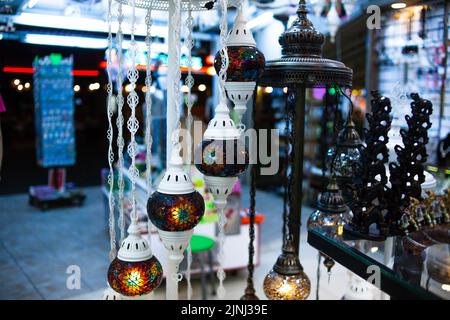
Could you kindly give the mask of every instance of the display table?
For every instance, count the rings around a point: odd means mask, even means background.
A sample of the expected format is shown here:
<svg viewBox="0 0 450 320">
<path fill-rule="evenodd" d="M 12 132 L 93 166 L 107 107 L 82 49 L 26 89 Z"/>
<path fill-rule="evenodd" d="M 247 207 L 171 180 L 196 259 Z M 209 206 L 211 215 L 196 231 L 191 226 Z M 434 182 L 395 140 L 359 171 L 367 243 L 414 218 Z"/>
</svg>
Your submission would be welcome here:
<svg viewBox="0 0 450 320">
<path fill-rule="evenodd" d="M 444 251 L 448 252 L 448 243 L 440 244 L 439 240 L 433 240 L 433 245 L 428 248 L 422 247 L 419 252 L 413 252 L 409 246 L 412 242 L 402 236 L 390 237 L 382 242 L 378 242 L 344 237 L 338 238 L 328 235 L 319 228 L 308 230 L 308 243 L 313 247 L 332 258 L 351 271 L 373 284 L 378 280 L 380 290 L 390 295 L 391 299 L 450 299 L 448 288 L 449 283 L 432 273 L 432 268 L 437 258 L 430 249 L 440 246 L 444 246 Z M 447 265 L 440 265 L 439 272 L 444 275 L 450 268 L 448 257 L 446 256 Z M 379 267 L 379 277 L 377 280 L 377 271 Z"/>
</svg>

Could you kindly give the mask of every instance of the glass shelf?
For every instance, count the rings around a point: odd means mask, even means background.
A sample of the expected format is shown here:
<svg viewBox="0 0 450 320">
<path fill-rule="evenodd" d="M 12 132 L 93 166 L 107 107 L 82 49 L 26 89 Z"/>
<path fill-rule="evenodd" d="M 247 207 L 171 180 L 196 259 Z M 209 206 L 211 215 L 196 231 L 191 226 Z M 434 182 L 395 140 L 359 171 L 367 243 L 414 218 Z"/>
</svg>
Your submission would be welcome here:
<svg viewBox="0 0 450 320">
<path fill-rule="evenodd" d="M 377 286 L 377 279 L 379 284 L 378 288 L 387 294 L 393 299 L 423 299 L 427 300 L 434 299 L 450 299 L 450 245 L 448 241 L 450 237 L 450 225 L 436 227 L 431 232 L 418 232 L 407 237 L 398 236 L 390 237 L 381 242 L 351 238 L 345 234 L 341 237 L 330 235 L 320 228 L 316 228 L 308 231 L 308 242 L 311 246 L 332 258 L 337 262 L 364 279 Z M 424 246 L 411 239 L 423 241 Z M 379 277 L 374 270 L 379 270 Z"/>
</svg>

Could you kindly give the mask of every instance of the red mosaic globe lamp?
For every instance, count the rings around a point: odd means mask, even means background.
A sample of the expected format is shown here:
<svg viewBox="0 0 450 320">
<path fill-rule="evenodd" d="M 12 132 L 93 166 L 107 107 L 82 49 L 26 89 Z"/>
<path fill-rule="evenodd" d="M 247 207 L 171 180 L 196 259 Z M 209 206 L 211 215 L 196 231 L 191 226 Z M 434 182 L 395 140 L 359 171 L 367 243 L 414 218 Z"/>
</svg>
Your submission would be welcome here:
<svg viewBox="0 0 450 320">
<path fill-rule="evenodd" d="M 116 258 L 110 264 L 107 277 L 111 289 L 124 296 L 129 297 L 137 297 L 149 294 L 161 284 L 163 274 L 163 270 L 161 265 L 157 258 L 153 255 L 149 243 L 141 235 L 136 219 L 133 219 L 128 229 L 128 236 L 124 240 L 121 245 Z"/>
<path fill-rule="evenodd" d="M 239 123 L 238 127 L 242 127 L 241 120 L 243 115 L 246 111 L 247 107 L 247 103 L 253 95 L 256 85 L 256 81 L 263 75 L 265 64 L 265 57 L 256 47 L 256 43 L 251 31 L 247 26 L 247 21 L 240 9 L 235 19 L 234 25 L 229 34 L 227 40 L 227 50 L 229 62 L 226 77 L 225 87 L 228 97 L 234 104 L 234 109 L 238 116 Z M 215 60 L 215 68 L 218 74 L 221 67 L 222 61 L 220 52 L 217 52 Z"/>
</svg>

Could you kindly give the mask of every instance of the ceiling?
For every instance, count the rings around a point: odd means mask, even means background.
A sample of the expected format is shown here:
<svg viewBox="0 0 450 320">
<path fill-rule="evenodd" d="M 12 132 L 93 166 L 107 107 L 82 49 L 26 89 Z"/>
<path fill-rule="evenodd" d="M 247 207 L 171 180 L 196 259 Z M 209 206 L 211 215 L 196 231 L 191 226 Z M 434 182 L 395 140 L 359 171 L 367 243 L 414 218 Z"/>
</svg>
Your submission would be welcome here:
<svg viewBox="0 0 450 320">
<path fill-rule="evenodd" d="M 23 41 L 27 34 L 31 32 L 76 36 L 104 38 L 108 31 L 107 16 L 109 0 L 0 0 L 0 38 Z M 299 0 L 247 0 L 244 5 L 247 18 L 253 26 L 253 31 L 263 28 L 277 19 L 281 20 L 289 18 L 290 23 L 295 17 L 295 13 Z M 220 14 L 215 10 L 206 11 L 193 13 L 195 29 L 194 38 L 198 40 L 210 40 L 217 39 Z M 168 36 L 168 12 L 156 11 L 152 13 L 153 20 L 152 35 L 165 40 Z M 383 0 L 377 1 L 357 0 L 340 0 L 342 1 L 355 2 L 355 8 L 350 18 L 342 19 L 340 23 L 347 23 L 362 13 L 361 9 L 370 4 L 388 5 L 395 1 Z M 147 11 L 137 8 L 136 35 L 142 37 L 146 35 L 145 15 Z M 328 33 L 328 26 L 327 19 L 315 15 L 311 12 L 310 17 L 317 29 L 323 33 Z M 123 11 L 126 18 L 123 25 L 124 33 L 130 34 L 130 23 L 131 9 L 130 5 L 123 5 Z M 117 12 L 118 4 L 117 0 L 111 0 L 114 24 L 112 29 L 117 31 Z M 325 0 L 312 0 L 306 2 L 311 5 L 320 2 L 325 5 Z M 230 26 L 234 18 L 234 14 L 228 15 Z M 232 5 L 240 0 L 228 0 Z M 186 19 L 185 14 L 181 19 Z M 234 11 L 233 7 L 228 11 Z"/>
<path fill-rule="evenodd" d="M 28 26 L 29 28 L 36 27 L 50 28 L 54 25 L 56 29 L 98 32 L 107 33 L 107 26 L 106 22 L 109 0 L 0 0 L 0 24 L 11 24 Z M 296 0 L 251 0 L 245 4 L 245 12 L 249 20 L 256 18 L 265 13 L 266 18 L 270 13 L 270 18 L 279 15 L 294 16 L 298 1 Z M 194 12 L 194 19 L 197 31 L 203 33 L 218 32 L 217 27 L 219 23 L 219 16 L 216 9 L 204 12 Z M 167 27 L 168 13 L 160 11 L 152 13 L 153 23 L 156 28 Z M 138 34 L 145 35 L 145 10 L 137 9 L 137 25 L 143 27 L 138 30 Z M 126 4 L 123 8 L 125 17 L 131 16 L 131 7 Z M 116 15 L 118 4 L 117 0 L 112 0 L 112 12 Z M 324 23 L 314 21 L 319 30 Z M 166 36 L 162 29 L 157 29 L 156 33 Z M 259 23 L 255 28 L 264 27 L 264 23 Z M 228 15 L 231 23 L 234 15 Z M 266 19 L 266 24 L 274 20 Z M 228 0 L 232 3 L 239 0 Z M 235 10 L 230 7 L 230 11 Z M 124 25 L 128 25 L 126 20 Z"/>
</svg>

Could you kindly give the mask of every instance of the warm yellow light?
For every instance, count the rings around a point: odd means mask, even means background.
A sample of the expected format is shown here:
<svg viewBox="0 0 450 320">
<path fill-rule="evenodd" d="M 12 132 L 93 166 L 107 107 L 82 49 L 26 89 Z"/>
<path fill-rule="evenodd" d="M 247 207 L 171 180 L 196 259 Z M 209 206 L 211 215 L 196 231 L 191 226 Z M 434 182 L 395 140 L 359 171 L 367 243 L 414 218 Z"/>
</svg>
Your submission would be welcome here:
<svg viewBox="0 0 450 320">
<path fill-rule="evenodd" d="M 22 84 L 19 84 L 17 88 L 18 91 L 22 91 L 23 89 L 24 88 Z"/>
<path fill-rule="evenodd" d="M 291 284 L 291 283 L 285 280 L 284 280 L 281 285 L 279 289 L 279 293 L 283 295 L 292 295 L 293 290 L 294 292 L 294 288 Z"/>
<path fill-rule="evenodd" d="M 290 275 L 290 276 L 279 274 L 273 270 L 271 270 L 264 280 L 263 284 L 263 288 L 264 292 L 268 299 L 273 300 L 303 300 L 307 299 L 310 293 L 310 282 L 307 276 L 303 271 L 298 274 Z"/>
<path fill-rule="evenodd" d="M 80 87 L 79 85 L 75 85 L 73 89 L 75 93 L 76 92 L 79 92 L 81 88 Z"/>
<path fill-rule="evenodd" d="M 391 8 L 394 9 L 402 9 L 406 7 L 407 6 L 406 3 L 400 2 L 396 3 L 391 4 Z"/>
<path fill-rule="evenodd" d="M 26 82 L 24 86 L 26 89 L 30 88 L 30 86 L 31 86 L 29 82 Z"/>
<path fill-rule="evenodd" d="M 379 248 L 377 247 L 373 247 L 369 250 L 373 253 L 374 253 L 378 252 Z"/>
<path fill-rule="evenodd" d="M 100 88 L 100 84 L 98 83 L 93 83 L 89 85 L 89 90 L 94 91 L 94 90 L 98 90 Z"/>
<path fill-rule="evenodd" d="M 441 288 L 445 291 L 450 292 L 450 284 L 442 284 Z"/>
<path fill-rule="evenodd" d="M 265 89 L 265 93 L 269 94 L 273 92 L 273 88 L 271 87 L 266 87 Z"/>
<path fill-rule="evenodd" d="M 286 87 L 285 88 L 284 86 L 283 91 L 285 94 L 288 92 L 288 88 Z"/>
<path fill-rule="evenodd" d="M 212 76 L 216 75 L 216 71 L 214 67 L 212 66 L 211 66 L 207 68 L 206 73 L 211 76 Z"/>
<path fill-rule="evenodd" d="M 125 90 L 127 93 L 131 92 L 133 87 L 132 84 L 128 84 L 125 86 Z"/>
<path fill-rule="evenodd" d="M 187 85 L 183 85 L 181 88 L 182 92 L 184 93 L 188 93 L 189 91 L 189 87 Z"/>
<path fill-rule="evenodd" d="M 207 88 L 205 84 L 201 84 L 198 86 L 198 90 L 202 92 L 206 91 Z"/>
<path fill-rule="evenodd" d="M 21 81 L 18 79 L 14 79 L 13 81 L 14 85 L 18 86 L 19 85 Z"/>
<path fill-rule="evenodd" d="M 142 92 L 145 93 L 147 92 L 147 86 L 143 86 L 142 88 Z"/>
</svg>

